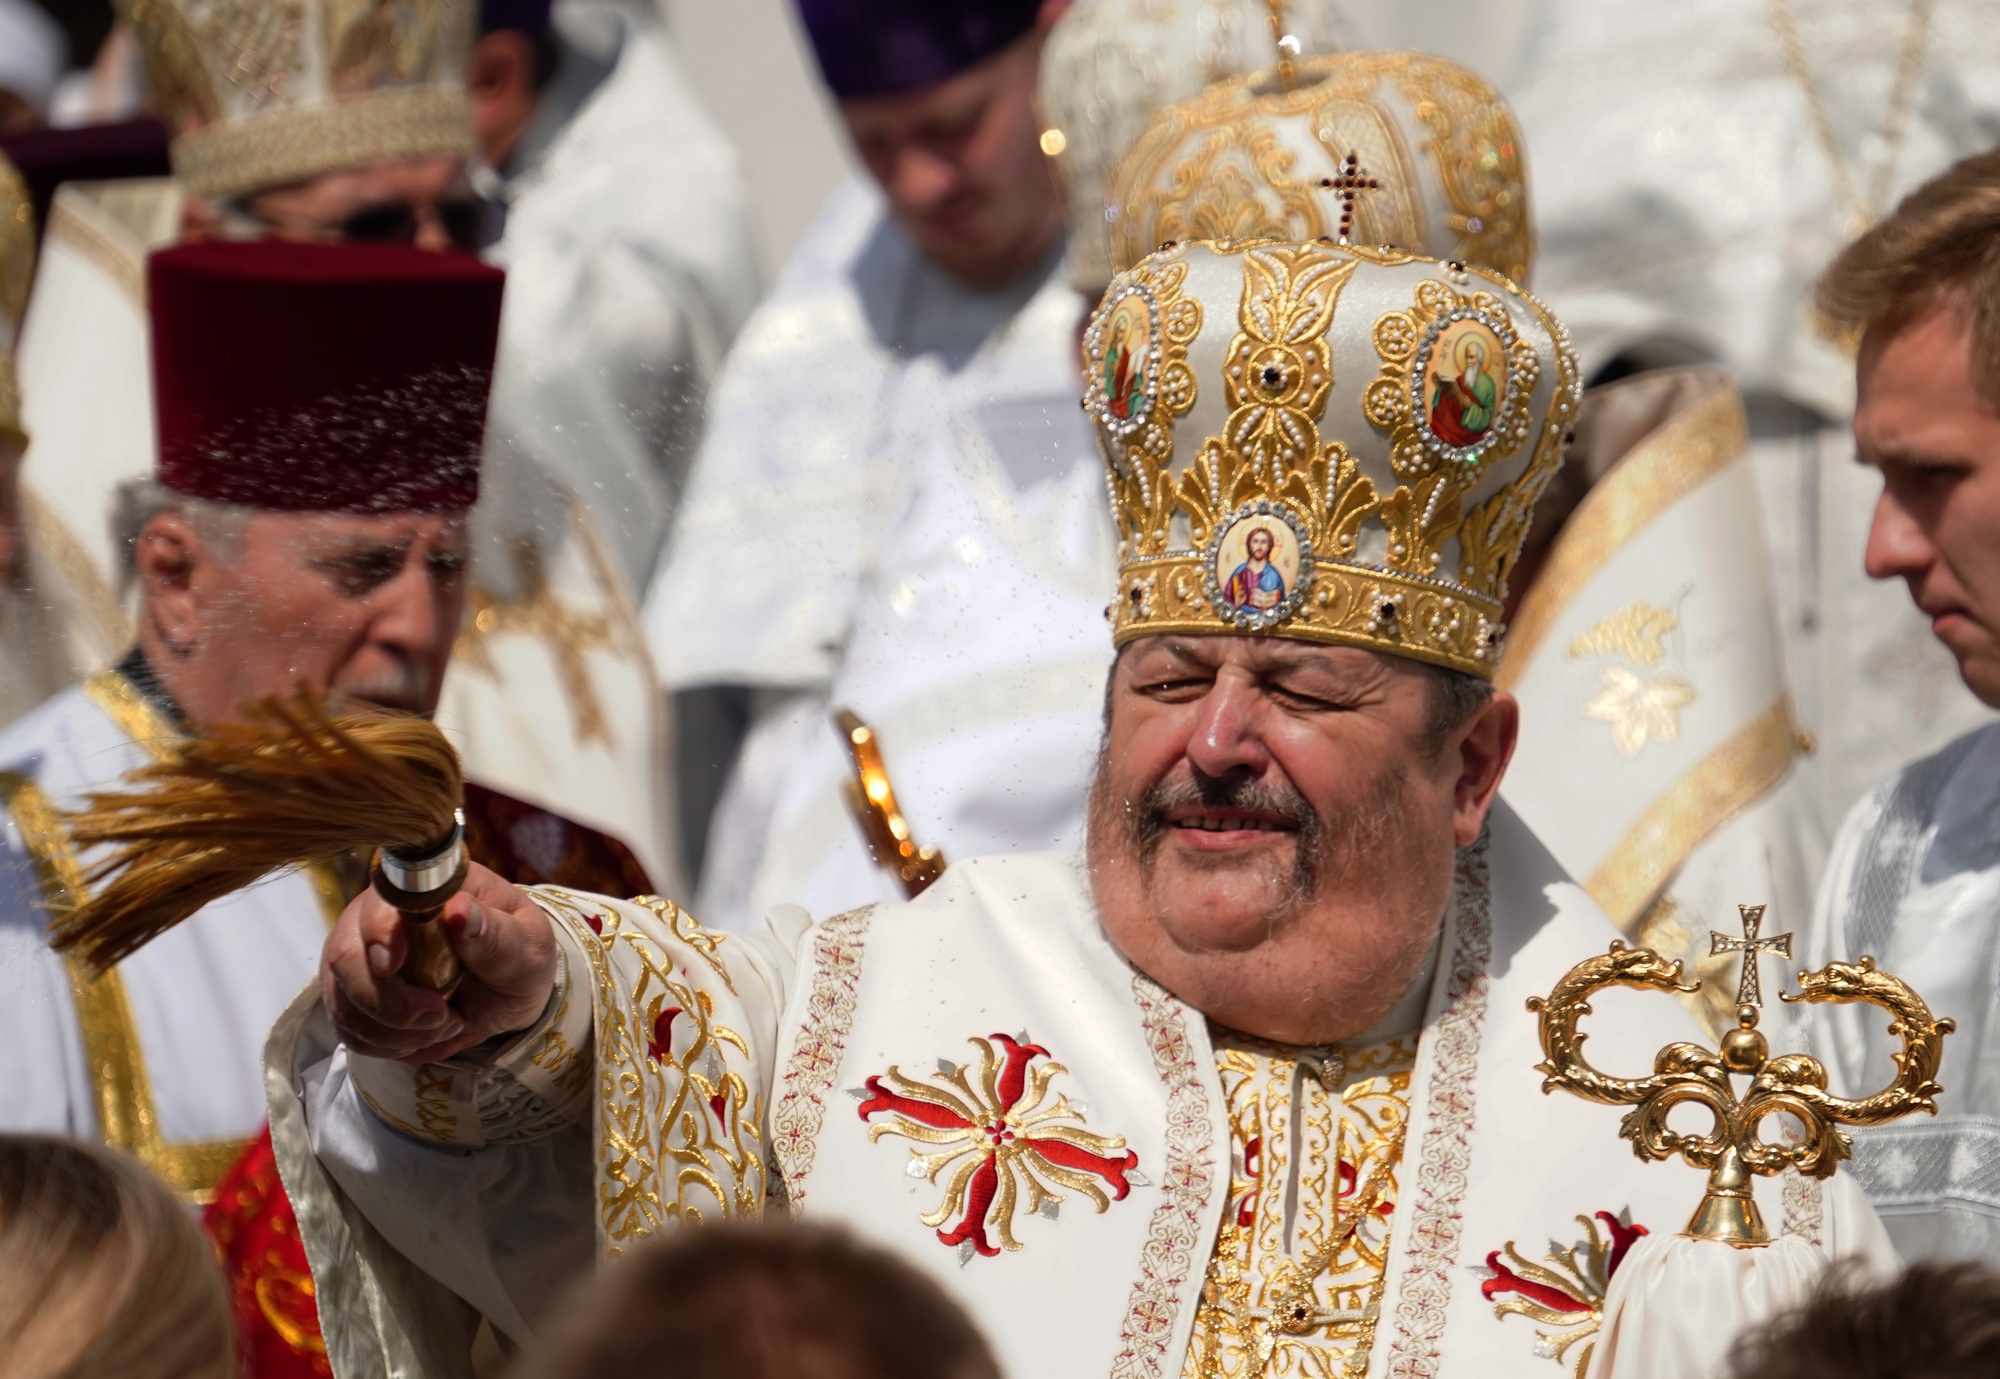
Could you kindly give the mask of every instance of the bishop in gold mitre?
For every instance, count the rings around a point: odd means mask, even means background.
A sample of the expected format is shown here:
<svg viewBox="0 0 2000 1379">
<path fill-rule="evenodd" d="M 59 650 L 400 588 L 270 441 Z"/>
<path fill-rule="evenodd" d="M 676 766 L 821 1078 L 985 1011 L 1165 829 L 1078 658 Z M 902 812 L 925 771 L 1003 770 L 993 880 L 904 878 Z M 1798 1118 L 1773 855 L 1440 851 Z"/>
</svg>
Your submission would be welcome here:
<svg viewBox="0 0 2000 1379">
<path fill-rule="evenodd" d="M 345 911 L 324 959 L 333 1015 L 315 985 L 281 1019 L 268 1046 L 274 1144 L 296 1201 L 336 1372 L 460 1374 L 480 1319 L 515 1343 L 536 1335 L 566 1284 L 652 1235 L 770 1209 L 843 1224 L 935 1273 L 1020 1376 L 1554 1375 L 1583 1372 L 1615 1268 L 1647 1233 L 1678 1230 L 1696 1193 L 1693 1174 L 1635 1159 L 1603 1107 L 1541 1095 L 1536 1028 L 1523 1006 L 1617 931 L 1497 795 L 1517 736 L 1514 701 L 1492 689 L 1506 579 L 1577 406 L 1577 366 L 1561 325 L 1494 271 L 1328 242 L 1181 242 L 1118 275 L 1085 332 L 1086 378 L 1123 551 L 1110 622 L 1111 688 L 1084 850 L 958 860 L 918 899 L 823 916 L 780 905 L 756 932 L 711 934 L 677 906 L 510 885 L 480 870 L 445 914 L 470 975 L 451 1003 L 370 969 L 368 946 L 402 944 L 394 914 L 365 897 Z M 1878 1221 L 1844 1180 L 1766 1183 L 1765 1216 L 1806 1253 L 1886 1255 Z M 1602 1066 L 1636 1066 L 1697 1030 L 1680 1004 L 1658 999 L 1621 1011 L 1591 1046 Z M 1758 1313 L 1754 1296 L 1732 1316 L 1694 1319 L 1723 1333 Z"/>
</svg>

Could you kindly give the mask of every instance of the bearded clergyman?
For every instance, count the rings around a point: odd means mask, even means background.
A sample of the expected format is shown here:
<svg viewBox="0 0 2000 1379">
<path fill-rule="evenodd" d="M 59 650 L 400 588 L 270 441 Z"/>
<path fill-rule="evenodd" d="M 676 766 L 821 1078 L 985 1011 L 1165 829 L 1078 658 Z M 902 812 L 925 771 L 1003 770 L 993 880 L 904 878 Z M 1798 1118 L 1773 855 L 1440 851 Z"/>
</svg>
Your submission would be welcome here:
<svg viewBox="0 0 2000 1379">
<path fill-rule="evenodd" d="M 1560 324 L 1489 270 L 1327 241 L 1184 242 L 1118 275 L 1085 335 L 1086 377 L 1102 378 L 1108 321 L 1140 315 L 1151 346 L 1124 417 L 1090 393 L 1122 544 L 1104 732 L 1084 853 L 958 860 L 918 900 L 820 917 L 780 905 L 759 932 L 712 935 L 670 902 L 628 903 L 474 873 L 442 918 L 469 975 L 448 1001 L 396 976 L 407 942 L 394 912 L 364 896 L 342 914 L 315 986 L 278 1023 L 268 1050 L 274 1140 L 312 1262 L 331 1360 L 341 1375 L 467 1374 L 466 1340 L 482 1319 L 515 1343 L 535 1335 L 563 1286 L 651 1234 L 774 1208 L 847 1226 L 931 1271 L 978 1320 L 1015 1376 L 1582 1375 L 1608 1294 L 1662 1258 L 1695 1197 L 1693 1175 L 1633 1157 L 1607 1108 L 1541 1095 L 1536 1021 L 1522 1008 L 1616 931 L 1497 796 L 1517 734 L 1516 704 L 1491 688 L 1505 580 L 1578 404 L 1577 365 Z M 1775 1248 L 1720 1256 L 1891 1255 L 1867 1203 L 1838 1177 L 1764 1184 Z M 1631 1069 L 1696 1029 L 1678 1002 L 1625 1002 L 1591 1044 L 1599 1067 Z M 1464 359 L 1476 338 L 1493 385 L 1492 415 L 1461 436 L 1430 427 L 1427 381 Z M 1734 1287 L 1697 1313 L 1657 1273 L 1637 1304 L 1713 1336 L 1713 1357 L 1771 1295 Z M 1284 595 L 1268 607 L 1231 604 L 1224 589 L 1253 529 L 1265 532 Z M 1696 1373 L 1686 1358 L 1648 1372 Z"/>
</svg>

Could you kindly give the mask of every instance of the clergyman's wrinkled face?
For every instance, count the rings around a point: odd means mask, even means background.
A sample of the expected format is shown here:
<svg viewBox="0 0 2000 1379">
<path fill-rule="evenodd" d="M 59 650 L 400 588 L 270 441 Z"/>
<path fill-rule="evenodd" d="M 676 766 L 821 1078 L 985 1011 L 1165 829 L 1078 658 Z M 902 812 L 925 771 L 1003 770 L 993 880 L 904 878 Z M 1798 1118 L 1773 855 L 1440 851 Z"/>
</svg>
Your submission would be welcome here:
<svg viewBox="0 0 2000 1379">
<path fill-rule="evenodd" d="M 172 512 L 154 518 L 141 533 L 136 554 L 143 592 L 141 645 L 182 706 L 200 722 L 225 720 L 259 697 L 288 694 L 298 682 L 335 705 L 358 700 L 425 715 L 434 711 L 464 604 L 465 520 L 463 513 L 358 514 L 261 512 L 251 513 L 230 549 L 213 549 L 194 523 Z"/>
<path fill-rule="evenodd" d="M 1518 715 L 1512 698 L 1499 693 L 1435 739 L 1430 730 L 1434 675 L 1420 664 L 1376 652 L 1269 637 L 1213 636 L 1157 637 L 1132 644 L 1114 666 L 1107 733 L 1092 797 L 1088 852 L 1094 896 L 1108 937 L 1135 966 L 1205 1014 L 1246 1033 L 1291 1043 L 1325 1043 L 1361 1031 L 1386 1013 L 1420 970 L 1438 934 L 1453 878 L 1455 850 L 1476 839 L 1513 747 Z"/>
</svg>

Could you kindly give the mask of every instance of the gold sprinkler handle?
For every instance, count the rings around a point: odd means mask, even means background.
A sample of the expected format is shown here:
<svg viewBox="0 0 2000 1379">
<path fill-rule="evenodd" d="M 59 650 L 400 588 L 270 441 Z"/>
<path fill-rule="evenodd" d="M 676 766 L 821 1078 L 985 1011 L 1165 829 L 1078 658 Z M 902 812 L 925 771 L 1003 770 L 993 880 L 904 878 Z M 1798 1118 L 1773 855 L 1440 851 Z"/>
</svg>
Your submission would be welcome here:
<svg viewBox="0 0 2000 1379">
<path fill-rule="evenodd" d="M 464 845 L 464 813 L 457 810 L 453 830 L 439 842 L 411 854 L 379 849 L 369 871 L 374 891 L 398 910 L 404 919 L 408 950 L 401 972 L 406 980 L 449 998 L 462 980 L 463 970 L 438 919 L 446 902 L 461 888 L 469 871 L 469 858 Z"/>
</svg>

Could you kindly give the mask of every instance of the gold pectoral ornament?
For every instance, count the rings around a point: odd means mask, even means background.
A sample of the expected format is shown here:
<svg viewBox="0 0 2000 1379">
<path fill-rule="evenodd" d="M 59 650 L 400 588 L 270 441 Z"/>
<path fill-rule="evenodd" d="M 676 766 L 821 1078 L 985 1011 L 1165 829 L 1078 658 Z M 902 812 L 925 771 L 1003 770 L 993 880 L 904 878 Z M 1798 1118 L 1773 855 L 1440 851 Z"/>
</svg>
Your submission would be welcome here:
<svg viewBox="0 0 2000 1379">
<path fill-rule="evenodd" d="M 1924 1000 L 1902 980 L 1877 969 L 1871 956 L 1799 974 L 1799 994 L 1780 993 L 1786 1003 L 1865 1002 L 1885 1008 L 1904 1044 L 1893 1083 L 1874 1095 L 1852 1101 L 1829 1094 L 1823 1064 L 1806 1054 L 1770 1055 L 1766 1038 L 1757 1028 L 1762 1002 L 1755 961 L 1762 951 L 1789 956 L 1791 935 L 1759 938 L 1765 906 L 1743 905 L 1744 938 L 1713 934 L 1712 952 L 1742 952 L 1736 1027 L 1724 1037 L 1718 1052 L 1692 1042 L 1671 1042 L 1656 1053 L 1653 1076 L 1637 1079 L 1613 1078 L 1592 1067 L 1581 1053 L 1585 1036 L 1577 1029 L 1593 992 L 1613 986 L 1692 994 L 1701 983 L 1682 983 L 1682 963 L 1620 942 L 1571 968 L 1546 998 L 1530 997 L 1527 1009 L 1538 1014 L 1545 1093 L 1560 1089 L 1601 1104 L 1632 1106 L 1618 1129 L 1641 1159 L 1666 1159 L 1677 1153 L 1689 1164 L 1709 1170 L 1707 1192 L 1683 1234 L 1747 1249 L 1766 1245 L 1769 1237 L 1751 1191 L 1755 1177 L 1794 1169 L 1813 1178 L 1828 1179 L 1852 1152 L 1852 1140 L 1841 1125 L 1879 1125 L 1920 1110 L 1934 1115 L 1943 1036 L 1955 1030 L 1952 1019 L 1934 1019 Z M 1673 1110 L 1689 1103 L 1707 1108 L 1714 1121 L 1705 1134 L 1679 1132 L 1667 1124 Z M 1789 1115 L 1804 1134 L 1775 1143 L 1761 1138 L 1760 1126 L 1773 1115 Z M 1748 1091 L 1739 1096 L 1732 1078 L 1749 1077 Z"/>
</svg>

